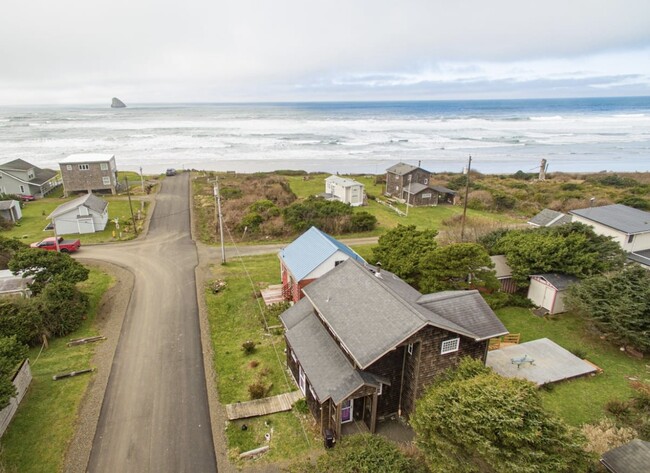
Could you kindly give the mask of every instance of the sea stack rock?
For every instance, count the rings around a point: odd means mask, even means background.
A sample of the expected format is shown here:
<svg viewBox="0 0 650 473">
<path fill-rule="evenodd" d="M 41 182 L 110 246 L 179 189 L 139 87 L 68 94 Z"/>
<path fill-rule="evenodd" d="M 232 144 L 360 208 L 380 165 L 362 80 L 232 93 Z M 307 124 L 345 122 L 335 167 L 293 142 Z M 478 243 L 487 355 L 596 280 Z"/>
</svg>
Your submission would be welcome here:
<svg viewBox="0 0 650 473">
<path fill-rule="evenodd" d="M 119 99 L 115 97 L 113 98 L 112 99 L 111 108 L 126 108 L 126 105 Z"/>
</svg>

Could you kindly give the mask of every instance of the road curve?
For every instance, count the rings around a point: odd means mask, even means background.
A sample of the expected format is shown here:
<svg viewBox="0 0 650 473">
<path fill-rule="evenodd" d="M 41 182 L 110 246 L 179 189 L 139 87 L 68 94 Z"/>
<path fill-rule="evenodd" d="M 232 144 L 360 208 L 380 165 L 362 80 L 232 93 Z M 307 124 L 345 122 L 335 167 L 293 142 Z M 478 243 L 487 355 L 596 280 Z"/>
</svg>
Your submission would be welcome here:
<svg viewBox="0 0 650 473">
<path fill-rule="evenodd" d="M 146 239 L 123 244 L 83 247 L 80 256 L 103 260 L 126 267 L 135 274 L 135 285 L 122 328 L 103 403 L 88 466 L 88 472 L 146 473 L 212 472 L 217 471 L 205 382 L 194 269 L 198 262 L 196 247 L 190 237 L 189 174 L 165 179 L 158 197 Z"/>
</svg>

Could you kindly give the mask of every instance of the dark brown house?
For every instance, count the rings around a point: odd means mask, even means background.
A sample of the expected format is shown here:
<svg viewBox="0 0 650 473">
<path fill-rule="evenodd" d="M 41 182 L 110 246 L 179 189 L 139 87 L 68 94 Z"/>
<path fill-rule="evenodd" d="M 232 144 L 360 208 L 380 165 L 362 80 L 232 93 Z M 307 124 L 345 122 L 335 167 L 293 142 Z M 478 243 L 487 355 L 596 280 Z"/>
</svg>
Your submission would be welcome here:
<svg viewBox="0 0 650 473">
<path fill-rule="evenodd" d="M 489 338 L 505 335 L 507 331 L 477 291 L 452 291 L 423 295 L 391 273 L 374 269 L 349 258 L 302 290 L 306 296 L 280 316 L 286 331 L 287 363 L 322 432 L 330 428 L 338 439 L 343 424 L 356 422 L 364 424 L 370 432 L 375 432 L 378 420 L 395 415 L 408 417 L 414 410 L 416 400 L 423 394 L 426 388 L 441 372 L 456 365 L 462 357 L 468 356 L 485 361 Z"/>
<path fill-rule="evenodd" d="M 406 196 L 404 192 L 409 185 L 421 184 L 427 186 L 430 181 L 430 177 L 431 173 L 421 168 L 404 163 L 399 163 L 386 169 L 386 194 L 397 198 L 406 200 Z"/>
<path fill-rule="evenodd" d="M 408 205 L 415 206 L 435 206 L 443 204 L 454 204 L 457 197 L 456 191 L 440 186 L 433 186 L 416 183 L 408 185 L 403 190 L 403 198 Z"/>
</svg>

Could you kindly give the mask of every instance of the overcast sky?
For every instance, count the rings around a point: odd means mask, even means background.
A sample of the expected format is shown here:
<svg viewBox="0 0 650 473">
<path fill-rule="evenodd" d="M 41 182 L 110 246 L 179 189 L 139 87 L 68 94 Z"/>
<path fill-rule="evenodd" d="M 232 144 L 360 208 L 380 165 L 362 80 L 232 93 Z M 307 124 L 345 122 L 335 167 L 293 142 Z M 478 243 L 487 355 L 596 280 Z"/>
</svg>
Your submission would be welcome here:
<svg viewBox="0 0 650 473">
<path fill-rule="evenodd" d="M 104 103 L 115 95 L 128 103 L 165 102 L 279 101 L 509 98 L 650 95 L 650 0 L 256 0 L 2 0 L 0 19 L 0 104 L 49 104 Z"/>
</svg>

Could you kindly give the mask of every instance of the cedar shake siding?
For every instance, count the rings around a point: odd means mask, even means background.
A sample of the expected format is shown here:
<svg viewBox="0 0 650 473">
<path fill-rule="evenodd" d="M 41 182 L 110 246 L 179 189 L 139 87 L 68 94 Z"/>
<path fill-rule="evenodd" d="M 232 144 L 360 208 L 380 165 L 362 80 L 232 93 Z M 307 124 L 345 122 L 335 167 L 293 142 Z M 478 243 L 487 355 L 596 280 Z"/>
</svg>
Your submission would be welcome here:
<svg viewBox="0 0 650 473">
<path fill-rule="evenodd" d="M 402 346 L 388 353 L 383 357 L 368 368 L 368 372 L 387 378 L 391 382 L 390 386 L 385 383 L 382 387 L 382 395 L 379 396 L 377 414 L 379 418 L 386 417 L 398 413 L 399 407 L 402 378 L 402 365 L 406 348 Z"/>
<path fill-rule="evenodd" d="M 89 155 L 80 154 L 71 156 L 62 160 L 59 164 L 64 187 L 64 192 L 66 196 L 75 192 L 109 192 L 113 194 L 117 192 L 118 185 L 117 180 L 117 172 L 114 156 L 89 154 Z"/>
<path fill-rule="evenodd" d="M 425 185 L 429 183 L 430 176 L 429 172 L 420 168 L 417 168 L 412 171 L 402 175 L 396 174 L 392 172 L 387 172 L 386 177 L 386 193 L 392 196 L 402 199 L 403 197 L 403 191 L 409 187 L 409 176 L 411 176 L 411 184 L 419 183 Z"/>
</svg>

